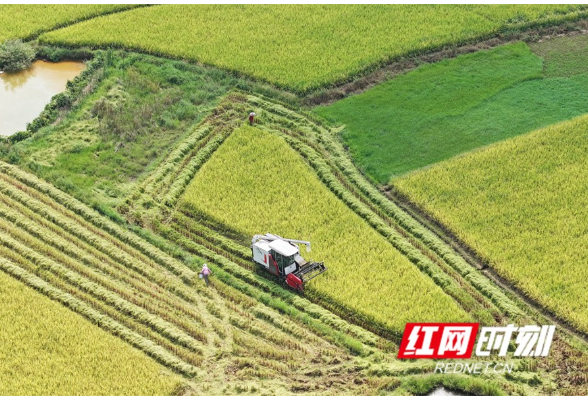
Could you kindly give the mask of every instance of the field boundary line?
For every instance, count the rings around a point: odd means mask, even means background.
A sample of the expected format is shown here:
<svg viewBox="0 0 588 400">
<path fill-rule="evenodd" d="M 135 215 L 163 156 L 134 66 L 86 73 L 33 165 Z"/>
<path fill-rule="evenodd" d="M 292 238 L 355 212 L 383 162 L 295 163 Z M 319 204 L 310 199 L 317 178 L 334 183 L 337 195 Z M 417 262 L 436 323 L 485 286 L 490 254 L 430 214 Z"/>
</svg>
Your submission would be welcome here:
<svg viewBox="0 0 588 400">
<path fill-rule="evenodd" d="M 413 56 L 401 57 L 386 64 L 379 68 L 369 71 L 362 75 L 357 75 L 356 79 L 331 87 L 316 90 L 302 97 L 302 105 L 308 107 L 326 106 L 347 97 L 365 92 L 373 87 L 416 69 L 424 64 L 432 64 L 440 61 L 483 50 L 487 50 L 504 45 L 521 41 L 529 43 L 561 36 L 572 36 L 588 34 L 588 9 L 584 14 L 571 21 L 564 21 L 556 25 L 525 29 L 508 33 L 500 33 L 493 37 L 482 40 L 475 40 L 462 45 L 445 46 L 437 50 Z"/>
<path fill-rule="evenodd" d="M 131 4 L 124 8 L 116 9 L 94 14 L 88 15 L 75 20 L 76 21 L 68 21 L 60 23 L 52 27 L 45 29 L 39 30 L 33 33 L 28 36 L 20 38 L 21 40 L 26 41 L 31 41 L 39 38 L 42 34 L 56 30 L 60 29 L 93 19 L 95 19 L 104 16 L 126 12 L 135 9 L 154 6 L 151 4 Z"/>
<path fill-rule="evenodd" d="M 424 210 L 417 204 L 413 202 L 403 193 L 390 184 L 381 189 L 384 194 L 417 221 L 432 232 L 461 256 L 495 284 L 529 314 L 533 314 L 533 318 L 542 320 L 547 323 L 554 323 L 570 335 L 578 338 L 586 345 L 588 345 L 588 333 L 576 327 L 569 321 L 557 315 L 551 310 L 529 296 L 514 284 L 503 277 L 494 269 L 489 261 L 484 259 L 472 248 L 466 243 L 460 239 L 446 226 Z"/>
</svg>

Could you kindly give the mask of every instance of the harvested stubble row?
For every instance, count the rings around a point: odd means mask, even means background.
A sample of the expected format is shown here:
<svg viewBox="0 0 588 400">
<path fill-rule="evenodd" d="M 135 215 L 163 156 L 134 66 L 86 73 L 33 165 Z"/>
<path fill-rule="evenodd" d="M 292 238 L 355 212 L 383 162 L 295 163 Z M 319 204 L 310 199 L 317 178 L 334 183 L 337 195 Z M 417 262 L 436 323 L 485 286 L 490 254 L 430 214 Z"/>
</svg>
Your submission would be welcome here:
<svg viewBox="0 0 588 400">
<path fill-rule="evenodd" d="M 238 357 L 247 357 L 266 366 L 259 370 L 241 372 L 243 379 L 261 374 L 267 378 L 278 379 L 277 370 L 294 370 L 296 375 L 307 360 L 321 354 L 334 354 L 342 360 L 348 359 L 348 353 L 334 343 L 348 337 L 345 333 L 334 334 L 315 317 L 299 310 L 297 318 L 282 315 L 250 295 L 262 296 L 260 290 L 229 275 L 218 281 L 216 291 L 205 290 L 200 285 L 192 286 L 195 275 L 189 268 L 142 239 L 130 233 L 44 182 L 9 165 L 1 163 L 0 171 L 0 269 L 81 314 L 104 329 L 122 338 L 168 367 L 187 375 L 196 374 L 199 367 L 224 370 L 225 366 L 217 366 L 219 350 L 228 364 L 238 363 Z M 308 329 L 308 322 L 321 329 Z M 368 347 L 376 341 L 367 338 Z M 292 340 L 292 334 L 304 340 Z"/>
</svg>

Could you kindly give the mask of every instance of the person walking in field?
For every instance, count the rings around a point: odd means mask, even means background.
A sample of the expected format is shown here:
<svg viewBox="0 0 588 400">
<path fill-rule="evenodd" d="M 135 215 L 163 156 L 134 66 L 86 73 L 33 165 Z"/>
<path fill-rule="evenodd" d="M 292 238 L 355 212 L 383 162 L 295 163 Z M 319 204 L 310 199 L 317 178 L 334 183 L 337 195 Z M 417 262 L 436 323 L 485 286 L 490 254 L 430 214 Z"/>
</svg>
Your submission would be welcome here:
<svg viewBox="0 0 588 400">
<path fill-rule="evenodd" d="M 203 264 L 202 270 L 200 272 L 205 282 L 206 286 L 209 286 L 209 275 L 213 272 L 208 268 L 207 264 Z"/>
<path fill-rule="evenodd" d="M 255 112 L 251 112 L 249 115 L 249 121 L 250 125 L 253 125 L 254 121 L 254 116 L 255 118 L 256 114 Z"/>
</svg>

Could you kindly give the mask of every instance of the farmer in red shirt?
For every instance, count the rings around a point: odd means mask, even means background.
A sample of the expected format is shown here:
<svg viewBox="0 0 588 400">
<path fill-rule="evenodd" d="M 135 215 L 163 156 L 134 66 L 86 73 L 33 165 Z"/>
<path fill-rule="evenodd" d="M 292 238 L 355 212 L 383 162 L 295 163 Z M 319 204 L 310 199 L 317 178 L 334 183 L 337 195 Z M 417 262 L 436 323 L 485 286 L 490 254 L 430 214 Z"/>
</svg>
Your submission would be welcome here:
<svg viewBox="0 0 588 400">
<path fill-rule="evenodd" d="M 256 114 L 255 112 L 251 112 L 249 115 L 249 121 L 250 125 L 253 125 L 254 121 L 254 118 Z"/>
</svg>

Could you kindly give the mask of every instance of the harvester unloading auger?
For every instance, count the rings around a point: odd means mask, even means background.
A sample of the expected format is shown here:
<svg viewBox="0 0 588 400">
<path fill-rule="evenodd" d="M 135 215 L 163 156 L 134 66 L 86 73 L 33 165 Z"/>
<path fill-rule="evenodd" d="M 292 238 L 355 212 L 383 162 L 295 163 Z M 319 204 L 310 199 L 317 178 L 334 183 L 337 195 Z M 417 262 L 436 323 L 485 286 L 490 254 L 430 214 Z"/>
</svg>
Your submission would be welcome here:
<svg viewBox="0 0 588 400">
<path fill-rule="evenodd" d="M 307 252 L 310 252 L 310 242 L 283 238 L 273 234 L 268 233 L 264 235 L 255 235 L 252 240 L 252 249 L 253 261 L 263 267 L 271 273 L 284 280 L 285 284 L 301 293 L 304 289 L 305 283 L 325 272 L 327 269 L 322 262 L 307 261 L 301 256 L 298 244 L 305 244 Z"/>
</svg>

